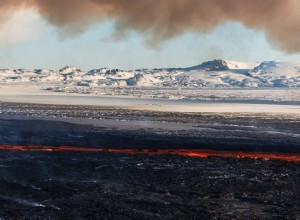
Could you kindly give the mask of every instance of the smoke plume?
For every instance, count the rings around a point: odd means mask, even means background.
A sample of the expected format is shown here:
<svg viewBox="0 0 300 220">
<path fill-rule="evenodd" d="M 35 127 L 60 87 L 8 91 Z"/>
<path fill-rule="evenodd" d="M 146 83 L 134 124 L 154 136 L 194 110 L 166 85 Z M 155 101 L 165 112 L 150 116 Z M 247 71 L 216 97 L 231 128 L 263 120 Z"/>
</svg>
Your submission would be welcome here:
<svg viewBox="0 0 300 220">
<path fill-rule="evenodd" d="M 1 0 L 0 5 L 1 23 L 5 22 L 5 16 L 13 11 L 25 8 L 31 8 L 37 12 L 51 23 L 59 28 L 65 34 L 77 34 L 82 32 L 94 24 L 108 19 L 116 21 L 116 29 L 121 31 L 130 29 L 135 30 L 156 41 L 168 39 L 190 31 L 208 32 L 218 25 L 230 21 L 235 21 L 243 24 L 248 27 L 264 31 L 268 40 L 277 48 L 279 48 L 287 52 L 294 53 L 300 52 L 300 0 L 83 0 Z"/>
</svg>

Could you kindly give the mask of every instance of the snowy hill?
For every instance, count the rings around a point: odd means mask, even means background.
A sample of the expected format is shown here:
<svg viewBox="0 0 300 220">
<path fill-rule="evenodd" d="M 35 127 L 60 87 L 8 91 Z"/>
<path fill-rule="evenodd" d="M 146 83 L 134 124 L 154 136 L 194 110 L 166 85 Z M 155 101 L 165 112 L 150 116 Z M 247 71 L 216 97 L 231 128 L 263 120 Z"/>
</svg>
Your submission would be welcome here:
<svg viewBox="0 0 300 220">
<path fill-rule="evenodd" d="M 224 71 L 229 70 L 229 67 L 226 61 L 222 60 L 216 60 L 216 59 L 214 60 L 205 62 L 197 66 L 190 67 L 188 68 L 183 69 L 187 71 L 195 70 L 199 70 L 214 71 Z"/>
<path fill-rule="evenodd" d="M 250 72 L 251 77 L 256 78 L 260 80 L 262 86 L 267 86 L 271 85 L 275 87 L 300 87 L 299 81 L 300 71 L 300 67 L 299 63 L 286 62 L 272 61 L 267 61 L 269 62 L 264 62 L 259 65 L 252 70 Z"/>
<path fill-rule="evenodd" d="M 281 87 L 300 88 L 300 62 L 298 63 L 271 61 L 253 64 L 233 61 L 217 60 L 212 60 L 193 67 L 181 68 L 151 69 L 153 70 L 144 69 L 132 70 L 128 71 L 116 69 L 103 68 L 95 69 L 85 72 L 75 67 L 67 66 L 57 71 L 40 69 L 31 70 L 21 69 L 14 70 L 4 69 L 0 70 L 0 84 L 23 85 L 36 85 L 43 89 L 58 91 L 78 92 L 92 92 L 105 87 L 150 87 L 173 88 L 242 88 Z"/>
</svg>

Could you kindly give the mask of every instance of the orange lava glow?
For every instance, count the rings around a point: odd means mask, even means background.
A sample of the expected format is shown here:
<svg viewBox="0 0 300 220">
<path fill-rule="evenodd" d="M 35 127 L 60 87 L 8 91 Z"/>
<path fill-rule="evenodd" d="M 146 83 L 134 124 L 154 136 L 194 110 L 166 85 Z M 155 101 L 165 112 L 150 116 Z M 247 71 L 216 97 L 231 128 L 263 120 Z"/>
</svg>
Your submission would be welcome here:
<svg viewBox="0 0 300 220">
<path fill-rule="evenodd" d="M 101 152 L 122 153 L 132 155 L 139 155 L 143 154 L 152 155 L 164 155 L 168 154 L 192 157 L 206 158 L 211 157 L 218 157 L 235 158 L 239 159 L 246 158 L 266 160 L 279 160 L 291 162 L 300 162 L 300 153 L 288 153 L 266 152 L 254 152 L 232 151 L 227 151 L 209 150 L 201 149 L 195 150 L 191 149 L 160 149 L 156 150 L 150 149 L 110 149 L 88 148 L 79 147 L 61 146 L 57 147 L 45 146 L 28 146 L 6 145 L 0 145 L 0 150 L 5 151 L 32 151 L 55 152 L 64 152 L 62 151 L 71 152 Z"/>
</svg>

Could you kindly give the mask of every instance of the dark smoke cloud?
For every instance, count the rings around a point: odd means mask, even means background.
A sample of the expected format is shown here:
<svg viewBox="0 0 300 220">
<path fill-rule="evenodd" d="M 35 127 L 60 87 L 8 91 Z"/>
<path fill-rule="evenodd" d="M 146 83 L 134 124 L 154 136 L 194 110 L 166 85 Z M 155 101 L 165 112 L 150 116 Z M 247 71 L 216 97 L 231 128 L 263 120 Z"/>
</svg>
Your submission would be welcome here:
<svg viewBox="0 0 300 220">
<path fill-rule="evenodd" d="M 154 41 L 165 40 L 189 31 L 194 31 L 207 32 L 220 24 L 230 21 L 235 21 L 240 22 L 251 28 L 262 30 L 266 33 L 267 38 L 276 48 L 280 48 L 287 52 L 294 53 L 300 52 L 300 0 L 1 0 L 0 5 L 0 13 L 27 7 L 32 7 L 41 15 L 52 24 L 58 27 L 66 34 L 75 34 L 83 32 L 90 26 L 98 22 L 108 19 L 112 19 L 116 21 L 116 29 L 120 31 L 131 29 L 141 32 L 148 38 L 148 35 Z M 5 20 L 1 18 L 2 22 Z"/>
</svg>

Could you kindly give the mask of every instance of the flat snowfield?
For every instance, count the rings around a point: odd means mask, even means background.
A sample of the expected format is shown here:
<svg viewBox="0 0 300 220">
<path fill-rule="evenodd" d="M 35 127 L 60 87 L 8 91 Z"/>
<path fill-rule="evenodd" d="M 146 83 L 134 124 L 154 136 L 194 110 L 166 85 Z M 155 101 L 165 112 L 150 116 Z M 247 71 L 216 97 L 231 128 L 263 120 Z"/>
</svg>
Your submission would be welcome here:
<svg viewBox="0 0 300 220">
<path fill-rule="evenodd" d="M 228 93 L 227 97 L 224 97 L 218 100 L 205 100 L 167 99 L 153 99 L 126 95 L 120 96 L 114 96 L 87 94 L 64 93 L 41 90 L 37 87 L 33 86 L 28 87 L 20 86 L 0 86 L 0 101 L 5 102 L 27 103 L 42 104 L 49 104 L 58 105 L 62 104 L 67 105 L 88 105 L 118 107 L 142 110 L 173 112 L 215 112 L 224 113 L 228 112 L 247 113 L 285 113 L 300 114 L 300 105 L 298 100 L 295 100 L 295 96 L 289 97 L 285 96 L 285 100 L 281 102 L 277 100 L 265 100 L 260 98 L 257 94 L 269 94 L 273 97 L 278 97 L 284 93 L 284 90 L 269 89 L 253 90 L 242 90 L 238 89 L 232 90 L 215 90 L 209 89 L 203 90 L 203 93 L 210 94 L 208 93 L 221 94 Z M 241 98 L 240 94 L 245 92 L 249 93 L 249 99 Z M 299 93 L 300 90 L 294 90 L 289 94 Z"/>
</svg>

